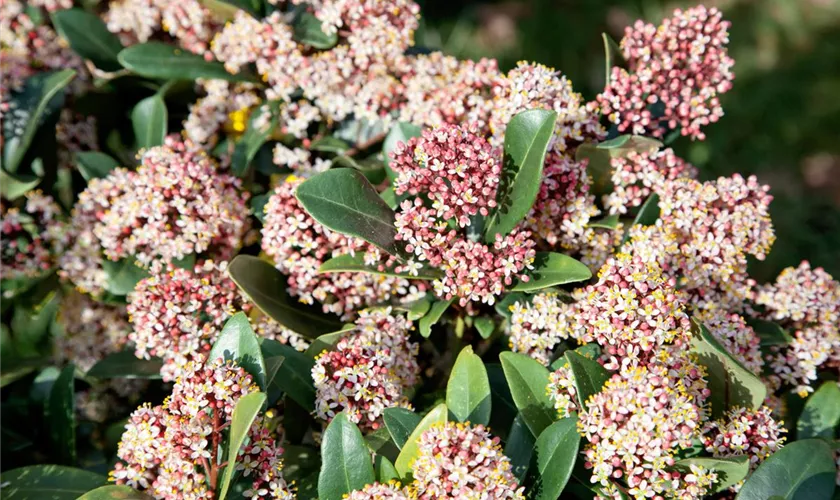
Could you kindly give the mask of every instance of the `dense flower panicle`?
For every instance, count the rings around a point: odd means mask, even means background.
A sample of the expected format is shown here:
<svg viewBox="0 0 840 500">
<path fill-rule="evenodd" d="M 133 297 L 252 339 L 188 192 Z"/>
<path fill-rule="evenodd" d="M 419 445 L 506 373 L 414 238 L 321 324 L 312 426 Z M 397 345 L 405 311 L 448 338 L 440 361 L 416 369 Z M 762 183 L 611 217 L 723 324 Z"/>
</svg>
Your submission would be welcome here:
<svg viewBox="0 0 840 500">
<path fill-rule="evenodd" d="M 780 387 L 784 384 L 789 385 L 803 398 L 813 391 L 815 383 L 818 379 L 818 369 L 824 365 L 837 366 L 840 349 L 840 335 L 837 325 L 817 325 L 798 330 L 793 333 L 793 339 L 787 346 L 772 346 L 766 360 L 772 374 L 769 376 L 771 385 Z"/>
<path fill-rule="evenodd" d="M 165 32 L 175 38 L 181 47 L 192 52 L 209 58 L 210 42 L 223 23 L 199 0 L 112 0 L 109 5 L 104 17 L 108 30 L 118 35 L 124 45 L 143 43 L 160 36 Z"/>
<path fill-rule="evenodd" d="M 61 209 L 51 197 L 38 190 L 29 192 L 22 207 L 8 207 L 6 200 L 2 200 L 2 217 L 0 221 L 0 236 L 2 240 L 0 277 L 4 280 L 38 277 L 54 267 L 58 258 L 68 242 L 66 227 L 62 219 Z"/>
<path fill-rule="evenodd" d="M 419 369 L 416 359 L 419 346 L 409 340 L 408 333 L 411 323 L 401 317 L 391 315 L 389 310 L 375 310 L 362 313 L 356 323 L 356 329 L 340 340 L 333 351 L 325 351 L 319 355 L 312 370 L 312 375 L 316 389 L 316 412 L 320 419 L 331 420 L 338 412 L 345 411 L 350 419 L 364 430 L 376 430 L 382 425 L 382 410 L 391 407 L 410 407 L 405 391 L 415 384 L 419 375 Z"/>
<path fill-rule="evenodd" d="M 247 203 L 247 194 L 240 191 L 241 181 L 230 174 L 220 173 L 214 160 L 195 149 L 194 145 L 170 136 L 163 146 L 154 147 L 144 152 L 140 165 L 133 177 L 131 187 L 114 199 L 94 229 L 107 257 L 112 260 L 134 257 L 143 265 L 148 266 L 157 261 L 169 262 L 212 250 L 214 258 L 229 259 L 241 245 L 244 236 L 249 227 Z"/>
<path fill-rule="evenodd" d="M 678 9 L 658 27 L 641 21 L 626 29 L 620 45 L 627 69 L 613 66 L 607 88 L 596 98 L 602 112 L 617 126 L 619 132 L 662 137 L 671 130 L 678 129 L 682 135 L 701 140 L 705 138 L 702 128 L 724 116 L 718 97 L 732 87 L 734 61 L 729 57 L 727 49 L 729 23 L 723 20 L 719 9 L 698 6 L 684 11 Z"/>
<path fill-rule="evenodd" d="M 803 261 L 797 268 L 790 267 L 783 270 L 774 283 L 761 286 L 756 293 L 755 302 L 768 310 L 767 314 L 768 318 L 798 328 L 804 328 L 810 325 L 818 324 L 837 327 L 840 322 L 840 283 L 820 267 L 812 268 L 809 262 Z"/>
<path fill-rule="evenodd" d="M 121 351 L 127 343 L 131 328 L 125 306 L 107 304 L 95 301 L 85 294 L 74 292 L 63 294 L 56 320 L 61 328 L 61 333 L 54 338 L 55 357 L 59 363 L 72 362 L 85 373 L 96 363 L 108 355 Z"/>
<path fill-rule="evenodd" d="M 190 360 L 203 361 L 219 334 L 225 322 L 238 310 L 249 308 L 234 284 L 225 274 L 226 263 L 215 264 L 211 261 L 206 261 L 191 270 L 176 268 L 161 270 L 140 281 L 129 295 L 127 308 L 133 329 L 128 338 L 135 344 L 135 354 L 138 358 L 161 357 L 165 362 L 162 374 L 165 381 L 175 380 Z"/>
<path fill-rule="evenodd" d="M 262 250 L 274 260 L 276 267 L 288 276 L 289 293 L 304 303 L 311 304 L 316 300 L 322 303 L 325 311 L 334 313 L 346 318 L 351 318 L 355 311 L 368 306 L 395 301 L 404 302 L 415 300 L 425 293 L 425 286 L 402 278 L 378 276 L 365 273 L 341 273 L 317 274 L 318 268 L 329 259 L 336 256 L 360 252 L 379 262 L 379 254 L 373 247 L 360 239 L 350 238 L 328 229 L 313 219 L 303 208 L 295 197 L 295 190 L 302 180 L 296 177 L 289 177 L 285 182 L 277 186 L 265 207 L 265 216 L 262 232 Z"/>
<path fill-rule="evenodd" d="M 557 292 L 546 292 L 534 295 L 531 302 L 516 302 L 510 306 L 511 315 L 508 324 L 509 345 L 512 351 L 523 353 L 535 359 L 544 365 L 548 365 L 552 354 L 556 346 L 564 339 L 570 338 L 571 326 L 574 322 L 574 306 L 564 302 Z"/>
<path fill-rule="evenodd" d="M 195 143 L 204 146 L 212 146 L 216 141 L 217 135 L 223 128 L 231 134 L 240 134 L 244 132 L 247 125 L 248 114 L 251 109 L 259 104 L 260 100 L 256 87 L 249 83 L 234 83 L 223 80 L 197 80 L 197 88 L 204 92 L 204 97 L 199 98 L 196 102 L 190 105 L 190 113 L 183 125 L 186 138 Z"/>
<path fill-rule="evenodd" d="M 710 333 L 726 348 L 729 353 L 745 367 L 758 376 L 761 372 L 764 365 L 760 348 L 761 341 L 757 333 L 746 322 L 743 316 L 736 314 L 731 314 L 719 309 L 717 310 L 702 310 L 697 312 L 694 317 L 706 326 Z"/>
<path fill-rule="evenodd" d="M 778 422 L 772 417 L 770 408 L 763 406 L 755 411 L 743 407 L 733 408 L 726 412 L 723 418 L 707 422 L 702 429 L 702 439 L 705 449 L 715 457 L 728 457 L 748 454 L 752 470 L 756 468 L 758 464 L 775 452 L 781 449 L 786 438 L 782 436 L 787 432 L 783 422 Z"/>
<path fill-rule="evenodd" d="M 409 500 L 410 498 L 405 489 L 401 487 L 399 482 L 393 480 L 386 484 L 383 484 L 378 482 L 366 485 L 362 490 L 353 491 L 344 497 L 347 500 Z"/>
<path fill-rule="evenodd" d="M 435 424 L 421 434 L 418 445 L 418 455 L 411 465 L 415 482 L 409 487 L 412 491 L 411 497 L 424 500 L 461 499 L 481 498 L 489 500 L 510 499 L 524 499 L 524 488 L 519 486 L 513 473 L 509 458 L 503 454 L 499 438 L 491 435 L 487 428 L 463 423 L 448 422 Z"/>
<path fill-rule="evenodd" d="M 652 152 L 641 152 L 631 151 L 624 157 L 616 157 L 611 159 L 613 191 L 603 197 L 603 204 L 611 214 L 626 214 L 629 210 L 640 206 L 652 194 L 658 194 L 662 192 L 666 180 L 673 180 L 681 178 L 695 178 L 697 174 L 697 169 L 674 154 L 673 149 L 667 148 L 660 151 Z"/>
</svg>

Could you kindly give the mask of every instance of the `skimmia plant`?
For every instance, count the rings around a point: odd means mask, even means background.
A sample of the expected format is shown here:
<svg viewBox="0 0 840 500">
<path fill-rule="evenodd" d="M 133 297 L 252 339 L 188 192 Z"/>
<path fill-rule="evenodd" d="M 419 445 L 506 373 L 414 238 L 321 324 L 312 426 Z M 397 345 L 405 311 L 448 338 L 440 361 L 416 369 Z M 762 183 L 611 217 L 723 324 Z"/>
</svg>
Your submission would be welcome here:
<svg viewBox="0 0 840 500">
<path fill-rule="evenodd" d="M 0 5 L 2 156 L 2 338 L 2 497 L 12 499 L 467 499 L 832 499 L 838 474 L 840 406 L 840 282 L 806 261 L 762 285 L 749 277 L 748 259 L 763 259 L 774 243 L 769 187 L 738 175 L 708 181 L 670 146 L 698 140 L 725 115 L 720 99 L 734 84 L 734 62 L 727 50 L 729 24 L 715 7 L 678 10 L 656 25 L 637 20 L 617 43 L 603 34 L 606 62 L 602 92 L 585 98 L 560 71 L 527 61 L 504 73 L 493 60 L 466 61 L 414 45 L 420 9 L 412 0 L 4 0 Z"/>
</svg>

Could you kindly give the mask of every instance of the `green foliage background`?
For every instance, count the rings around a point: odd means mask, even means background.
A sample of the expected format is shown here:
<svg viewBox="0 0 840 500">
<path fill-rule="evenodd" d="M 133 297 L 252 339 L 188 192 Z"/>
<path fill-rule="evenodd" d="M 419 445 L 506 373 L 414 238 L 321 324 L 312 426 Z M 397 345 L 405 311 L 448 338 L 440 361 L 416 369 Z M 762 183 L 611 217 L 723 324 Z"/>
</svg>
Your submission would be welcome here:
<svg viewBox="0 0 840 500">
<path fill-rule="evenodd" d="M 772 280 L 780 270 L 806 259 L 837 277 L 840 273 L 840 82 L 840 0 L 725 0 L 702 2 L 720 8 L 730 23 L 730 53 L 736 61 L 734 89 L 723 96 L 724 119 L 706 128 L 707 141 L 697 143 L 681 137 L 671 147 L 698 167 L 703 180 L 734 174 L 757 175 L 760 181 L 769 185 L 775 198 L 770 209 L 778 238 L 766 261 L 752 263 L 751 272 L 758 281 Z M 561 71 L 587 99 L 592 99 L 603 82 L 603 48 L 598 33 L 606 32 L 619 41 L 625 27 L 640 19 L 657 23 L 675 8 L 696 5 L 693 1 L 583 0 L 510 0 L 504 1 L 420 0 L 425 24 L 417 37 L 417 45 L 441 49 L 459 58 L 495 57 L 504 71 L 523 59 L 540 62 Z"/>
</svg>

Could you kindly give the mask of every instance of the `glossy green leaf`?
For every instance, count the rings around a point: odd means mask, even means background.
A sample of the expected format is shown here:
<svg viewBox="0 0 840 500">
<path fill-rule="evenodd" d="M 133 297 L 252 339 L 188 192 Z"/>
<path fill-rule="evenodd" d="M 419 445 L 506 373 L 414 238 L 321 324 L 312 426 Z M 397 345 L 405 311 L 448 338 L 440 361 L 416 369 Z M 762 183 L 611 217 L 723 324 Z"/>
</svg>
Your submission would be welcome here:
<svg viewBox="0 0 840 500">
<path fill-rule="evenodd" d="M 164 101 L 160 95 L 156 94 L 138 102 L 131 112 L 131 119 L 138 149 L 148 148 L 162 145 L 167 134 L 168 118 L 168 112 Z"/>
<path fill-rule="evenodd" d="M 109 31 L 106 25 L 100 17 L 78 8 L 57 10 L 52 15 L 53 24 L 58 32 L 69 44 L 73 51 L 83 58 L 91 60 L 99 69 L 111 72 L 120 70 L 121 66 L 117 58 L 123 47 L 118 37 Z"/>
<path fill-rule="evenodd" d="M 723 458 L 701 457 L 697 457 L 680 460 L 676 462 L 674 468 L 683 471 L 690 472 L 690 465 L 700 466 L 709 471 L 713 471 L 717 474 L 718 479 L 712 486 L 712 492 L 721 492 L 744 479 L 749 474 L 750 468 L 749 456 L 743 455 L 741 456 Z"/>
<path fill-rule="evenodd" d="M 127 47 L 119 53 L 118 58 L 123 67 L 141 76 L 170 80 L 220 79 L 231 81 L 249 81 L 248 77 L 241 73 L 236 75 L 227 72 L 222 63 L 215 61 L 207 61 L 201 56 L 175 46 L 160 42 L 148 42 Z"/>
<path fill-rule="evenodd" d="M 569 364 L 574 378 L 574 382 L 577 394 L 578 402 L 580 408 L 585 408 L 585 404 L 589 397 L 600 392 L 603 386 L 611 376 L 607 370 L 595 360 L 587 358 L 574 351 L 569 351 L 564 355 Z"/>
<path fill-rule="evenodd" d="M 432 326 L 436 324 L 444 313 L 450 306 L 454 299 L 448 300 L 437 300 L 433 302 L 427 314 L 419 320 L 419 328 L 420 334 L 427 339 L 431 333 Z"/>
<path fill-rule="evenodd" d="M 265 208 L 271 196 L 271 195 L 267 193 L 261 195 L 253 196 L 249 202 L 249 206 L 253 215 L 261 222 L 259 223 L 264 223 L 265 213 Z"/>
<path fill-rule="evenodd" d="M 264 4 L 263 0 L 199 0 L 203 3 L 214 13 L 219 13 L 219 10 L 225 6 L 231 7 L 234 12 L 228 15 L 235 15 L 235 9 L 240 9 L 245 11 L 257 19 L 262 19 L 264 16 Z M 221 6 L 217 6 L 213 4 L 223 4 Z"/>
<path fill-rule="evenodd" d="M 110 156 L 104 153 L 96 151 L 75 153 L 76 164 L 85 180 L 89 181 L 93 179 L 106 178 L 112 170 L 119 167 L 119 163 Z"/>
<path fill-rule="evenodd" d="M 390 481 L 399 479 L 399 475 L 393 463 L 387 458 L 381 455 L 377 455 L 375 465 L 377 481 L 382 484 L 386 484 Z"/>
<path fill-rule="evenodd" d="M 152 497 L 128 486 L 120 485 L 110 485 L 99 487 L 86 493 L 78 498 L 78 500 L 152 500 Z"/>
<path fill-rule="evenodd" d="M 5 500 L 75 500 L 90 490 L 108 484 L 108 477 L 77 468 L 58 465 L 35 465 L 2 472 L 2 484 L 0 484 L 0 495 Z"/>
<path fill-rule="evenodd" d="M 492 317 L 486 316 L 482 316 L 475 319 L 474 323 L 475 327 L 479 334 L 483 339 L 487 339 L 492 335 L 495 330 L 495 323 Z"/>
<path fill-rule="evenodd" d="M 361 272 L 373 274 L 411 279 L 424 280 L 432 280 L 441 278 L 443 273 L 435 269 L 424 267 L 418 270 L 417 275 L 413 275 L 408 271 L 394 271 L 399 264 L 392 265 L 381 269 L 376 265 L 367 265 L 365 262 L 365 256 L 362 252 L 358 252 L 354 255 L 346 254 L 331 258 L 322 264 L 318 269 L 318 273 L 355 272 Z"/>
<path fill-rule="evenodd" d="M 402 480 L 407 484 L 410 480 L 412 473 L 411 466 L 413 462 L 417 457 L 419 453 L 419 439 L 422 433 L 434 425 L 445 423 L 447 419 L 448 410 L 446 404 L 439 404 L 425 415 L 412 432 L 402 447 L 400 453 L 395 462 L 395 466 Z"/>
<path fill-rule="evenodd" d="M 523 354 L 511 352 L 503 352 L 499 356 L 510 391 L 512 397 L 525 422 L 533 435 L 537 436 L 556 419 L 556 412 L 552 403 L 547 394 L 547 389 L 549 382 L 549 372 L 545 367 L 535 360 Z"/>
<path fill-rule="evenodd" d="M 407 313 L 407 317 L 410 321 L 414 321 L 418 320 L 427 314 L 431 307 L 432 300 L 428 295 L 410 304 Z"/>
<path fill-rule="evenodd" d="M 528 475 L 535 449 L 536 438 L 528 427 L 521 413 L 516 413 L 509 431 L 505 448 L 504 453 L 510 460 L 512 472 L 520 483 L 524 482 Z"/>
<path fill-rule="evenodd" d="M 396 240 L 395 215 L 364 175 L 354 169 L 341 168 L 326 171 L 315 176 L 299 185 L 296 191 L 296 196 L 308 213 L 316 220 L 328 228 L 344 234 L 360 238 L 381 248 L 393 256 L 400 252 Z"/>
<path fill-rule="evenodd" d="M 219 500 L 225 500 L 237 463 L 235 459 L 243 445 L 253 424 L 266 401 L 266 395 L 261 392 L 254 392 L 241 397 L 234 408 L 231 420 L 227 458 L 228 465 L 223 470 L 220 486 Z"/>
<path fill-rule="evenodd" d="M 106 289 L 111 293 L 118 296 L 123 296 L 133 291 L 137 283 L 148 276 L 148 272 L 134 263 L 132 259 L 125 259 L 118 261 L 114 261 L 103 259 L 102 265 L 107 277 Z"/>
<path fill-rule="evenodd" d="M 74 464 L 76 459 L 76 447 L 74 374 L 75 366 L 71 364 L 63 369 L 50 390 L 49 398 L 46 408 L 46 420 L 49 427 L 50 440 L 53 448 L 54 456 L 63 464 Z"/>
<path fill-rule="evenodd" d="M 390 209 L 395 210 L 398 206 L 398 201 L 395 193 L 393 187 L 389 187 L 381 192 L 380 196 L 385 202 Z"/>
<path fill-rule="evenodd" d="M 314 360 L 304 354 L 297 351 L 292 347 L 274 340 L 263 339 L 261 346 L 264 358 L 283 357 L 284 361 L 278 368 L 273 380 L 269 387 L 282 391 L 306 410 L 313 411 L 316 391 L 312 380 L 311 371 L 314 365 Z"/>
<path fill-rule="evenodd" d="M 656 193 L 652 193 L 641 206 L 633 222 L 633 225 L 638 225 L 647 226 L 654 225 L 660 216 L 660 211 L 659 204 L 660 198 Z"/>
<path fill-rule="evenodd" d="M 383 412 L 383 419 L 386 427 L 392 439 L 398 448 L 401 450 L 413 431 L 421 421 L 421 416 L 408 409 L 397 407 L 386 408 Z"/>
<path fill-rule="evenodd" d="M 287 285 L 286 277 L 269 263 L 253 256 L 245 255 L 237 255 L 228 266 L 228 274 L 237 285 L 262 312 L 293 331 L 311 339 L 323 334 L 333 332 L 342 328 L 342 322 L 335 316 L 322 313 L 318 308 L 302 304 L 288 295 L 286 291 Z"/>
<path fill-rule="evenodd" d="M 588 227 L 612 230 L 615 230 L 618 226 L 620 220 L 618 214 L 613 214 L 605 217 L 601 219 L 594 221 L 588 223 Z"/>
<path fill-rule="evenodd" d="M 89 377 L 104 379 L 118 378 L 135 379 L 159 379 L 163 361 L 159 358 L 152 358 L 148 360 L 137 358 L 132 350 L 127 350 L 108 355 L 96 363 L 86 374 Z"/>
<path fill-rule="evenodd" d="M 536 468 L 532 484 L 529 489 L 529 497 L 538 500 L 557 500 L 570 478 L 576 461 L 581 438 L 576 429 L 577 418 L 564 418 L 552 424 L 541 433 L 535 442 L 536 454 Z"/>
<path fill-rule="evenodd" d="M 309 347 L 306 349 L 305 354 L 310 357 L 315 358 L 321 353 L 326 350 L 332 350 L 338 342 L 350 332 L 354 331 L 356 328 L 355 324 L 349 324 L 348 326 L 336 332 L 322 335 L 313 340 Z"/>
<path fill-rule="evenodd" d="M 35 188 L 41 181 L 40 177 L 31 175 L 13 174 L 0 170 L 0 194 L 6 199 L 13 201 Z"/>
<path fill-rule="evenodd" d="M 632 151 L 643 153 L 655 150 L 662 146 L 662 142 L 642 136 L 628 135 L 623 135 L 597 144 L 585 143 L 579 146 L 576 151 L 576 162 L 587 161 L 587 171 L 592 179 L 592 190 L 598 195 L 606 193 L 612 190 L 612 170 L 611 159 L 624 157 Z"/>
<path fill-rule="evenodd" d="M 791 442 L 768 458 L 749 476 L 737 495 L 736 500 L 804 500 L 831 499 L 835 490 L 836 468 L 832 451 L 828 444 L 818 439 L 809 439 Z"/>
<path fill-rule="evenodd" d="M 542 109 L 532 109 L 518 114 L 512 118 L 505 131 L 504 144 L 504 158 L 501 177 L 497 197 L 497 208 L 486 221 L 485 239 L 489 242 L 495 241 L 496 235 L 506 236 L 529 212 L 538 194 L 541 181 L 544 162 L 549 143 L 553 135 L 557 116 L 556 112 Z"/>
<path fill-rule="evenodd" d="M 218 338 L 210 351 L 208 360 L 221 359 L 234 361 L 252 375 L 255 382 L 261 390 L 266 391 L 266 367 L 257 337 L 245 313 L 240 311 L 236 313 L 227 320 Z"/>
<path fill-rule="evenodd" d="M 322 50 L 329 49 L 335 46 L 338 41 L 338 37 L 337 33 L 327 34 L 322 29 L 322 23 L 314 15 L 304 11 L 294 22 L 293 29 L 294 37 L 295 41 L 313 48 Z"/>
<path fill-rule="evenodd" d="M 819 389 L 810 396 L 805 403 L 804 408 L 797 422 L 797 439 L 803 439 L 815 437 L 832 438 L 835 433 L 835 429 L 840 421 L 840 389 L 835 381 L 827 381 L 822 384 Z"/>
<path fill-rule="evenodd" d="M 538 290 L 552 286 L 588 280 L 593 275 L 586 265 L 575 259 L 564 254 L 552 252 L 537 252 L 533 265 L 534 269 L 527 272 L 530 280 L 517 283 L 511 290 L 523 292 Z"/>
<path fill-rule="evenodd" d="M 342 155 L 338 155 L 333 160 L 333 167 L 347 167 L 352 168 L 362 173 L 369 182 L 374 185 L 378 185 L 385 181 L 387 177 L 384 164 L 381 160 L 374 156 L 359 160 L 353 157 Z"/>
<path fill-rule="evenodd" d="M 368 484 L 375 482 L 374 468 L 364 440 L 360 431 L 348 418 L 345 412 L 340 412 L 330 423 L 323 435 L 321 447 L 322 465 L 318 480 L 318 495 L 321 500 L 341 500 L 345 495 L 355 490 L 361 490 Z"/>
<path fill-rule="evenodd" d="M 761 346 L 780 346 L 789 344 L 793 340 L 790 334 L 777 323 L 760 319 L 747 317 L 746 321 L 750 327 L 752 327 L 755 332 L 760 338 L 761 342 Z"/>
<path fill-rule="evenodd" d="M 480 357 L 475 354 L 471 346 L 466 346 L 461 351 L 453 367 L 448 381 L 446 395 L 446 403 L 451 415 L 459 422 L 469 422 L 475 425 L 479 424 L 487 426 L 490 420 L 491 410 L 491 394 L 487 372 Z"/>
<path fill-rule="evenodd" d="M 385 139 L 383 145 L 383 155 L 387 168 L 388 177 L 392 180 L 396 178 L 396 173 L 391 169 L 390 164 L 391 159 L 390 155 L 399 143 L 407 143 L 409 139 L 421 136 L 422 130 L 419 126 L 406 122 L 397 122 L 391 129 Z"/>
</svg>

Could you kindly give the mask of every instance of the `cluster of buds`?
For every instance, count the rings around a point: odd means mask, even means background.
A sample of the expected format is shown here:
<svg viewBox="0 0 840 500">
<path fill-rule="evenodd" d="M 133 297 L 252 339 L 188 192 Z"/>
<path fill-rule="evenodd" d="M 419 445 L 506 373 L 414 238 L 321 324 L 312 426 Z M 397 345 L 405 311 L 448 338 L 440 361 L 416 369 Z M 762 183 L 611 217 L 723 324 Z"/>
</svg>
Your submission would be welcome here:
<svg viewBox="0 0 840 500">
<path fill-rule="evenodd" d="M 236 405 L 240 398 L 258 390 L 251 377 L 244 369 L 229 361 L 216 360 L 206 364 L 190 363 L 174 385 L 172 394 L 161 405 L 152 407 L 148 404 L 139 407 L 130 417 L 120 443 L 117 454 L 121 461 L 110 474 L 113 481 L 148 493 L 157 498 L 207 499 L 214 496 L 224 465 L 220 451 Z M 236 457 L 227 457 L 227 461 L 235 461 L 243 476 L 253 481 L 245 495 L 249 497 L 261 497 L 271 494 L 270 498 L 290 500 L 295 497 L 282 476 L 282 449 L 276 439 L 268 432 L 267 422 L 259 416 L 248 431 L 248 443 Z"/>
<path fill-rule="evenodd" d="M 604 206 L 612 214 L 625 214 L 630 210 L 639 206 L 652 194 L 661 194 L 666 181 L 684 178 L 695 178 L 697 174 L 696 168 L 675 155 L 672 149 L 667 148 L 660 151 L 640 152 L 630 151 L 626 156 L 611 158 L 613 191 L 603 197 Z"/>
<path fill-rule="evenodd" d="M 312 218 L 303 208 L 295 197 L 295 190 L 302 180 L 291 176 L 276 188 L 266 204 L 261 243 L 263 251 L 272 258 L 277 268 L 288 276 L 289 293 L 308 305 L 318 300 L 325 310 L 346 318 L 352 317 L 355 311 L 368 306 L 394 301 L 407 302 L 415 300 L 426 292 L 423 285 L 402 278 L 374 276 L 366 273 L 342 273 L 318 274 L 319 267 L 332 257 L 359 252 L 364 253 L 366 261 L 373 263 L 381 261 L 378 250 L 360 239 L 347 237 L 326 228 Z"/>
<path fill-rule="evenodd" d="M 38 191 L 32 191 L 26 195 L 25 201 L 21 207 L 10 207 L 5 200 L 0 201 L 2 212 L 0 220 L 0 236 L 4 242 L 0 251 L 2 280 L 12 280 L 37 278 L 56 266 L 56 261 L 68 242 L 66 227 L 62 219 L 61 209 L 51 197 Z"/>
<path fill-rule="evenodd" d="M 731 89 L 733 77 L 732 68 L 734 63 L 727 52 L 729 22 L 723 21 L 719 9 L 700 6 L 683 11 L 678 10 L 658 27 L 641 21 L 626 29 L 620 47 L 627 69 L 616 66 L 612 67 L 608 86 L 597 98 L 601 111 L 622 132 L 663 138 L 670 130 L 679 130 L 680 134 L 701 140 L 706 137 L 701 128 L 718 120 L 724 114 L 719 102 L 719 96 Z"/>
<path fill-rule="evenodd" d="M 400 316 L 392 316 L 390 309 L 363 311 L 356 322 L 356 328 L 339 341 L 334 350 L 325 351 L 318 356 L 312 374 L 316 389 L 316 412 L 319 417 L 329 421 L 339 412 L 345 411 L 351 421 L 357 424 L 364 430 L 377 430 L 382 424 L 382 410 L 391 407 L 411 408 L 405 392 L 417 382 L 419 369 L 416 358 L 420 346 L 409 340 L 410 322 Z"/>
<path fill-rule="evenodd" d="M 405 489 L 401 487 L 399 482 L 393 480 L 385 484 L 377 482 L 366 486 L 361 490 L 356 490 L 345 496 L 345 500 L 408 500 L 411 498 Z"/>
<path fill-rule="evenodd" d="M 510 306 L 510 317 L 508 323 L 508 332 L 511 351 L 524 353 L 545 365 L 550 363 L 552 354 L 556 346 L 563 340 L 569 338 L 574 320 L 574 306 L 564 302 L 559 294 L 555 292 L 547 292 L 534 295 L 530 302 L 524 301 L 518 301 Z"/>
<path fill-rule="evenodd" d="M 423 500 L 434 500 L 475 498 L 524 500 L 524 488 L 520 487 L 512 471 L 510 460 L 503 453 L 498 437 L 493 437 L 485 426 L 448 422 L 435 424 L 421 434 L 418 444 L 418 454 L 412 465 L 414 483 L 408 486 L 412 498 Z"/>
</svg>

